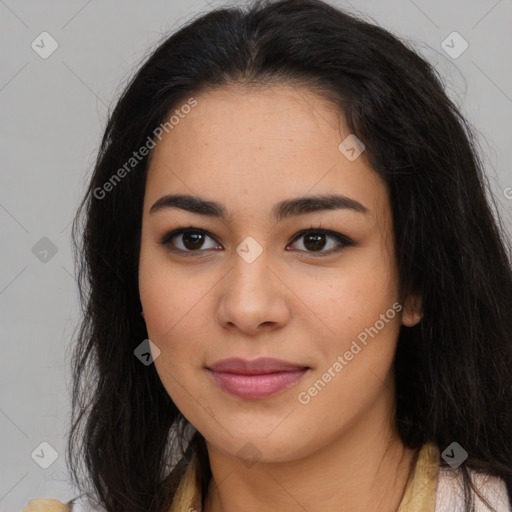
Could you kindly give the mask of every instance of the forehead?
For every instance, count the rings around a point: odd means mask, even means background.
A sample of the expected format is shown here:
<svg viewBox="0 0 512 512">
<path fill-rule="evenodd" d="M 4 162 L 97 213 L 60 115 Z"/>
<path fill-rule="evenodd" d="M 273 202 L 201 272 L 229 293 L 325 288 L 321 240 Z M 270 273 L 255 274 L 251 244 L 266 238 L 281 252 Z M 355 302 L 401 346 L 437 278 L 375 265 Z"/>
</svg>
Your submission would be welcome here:
<svg viewBox="0 0 512 512">
<path fill-rule="evenodd" d="M 307 88 L 282 85 L 259 87 L 224 87 L 192 95 L 197 103 L 193 108 L 180 111 L 180 103 L 168 115 L 179 114 L 179 120 L 157 143 L 151 156 L 146 185 L 146 199 L 154 201 L 164 194 L 177 193 L 195 194 L 212 198 L 228 205 L 230 211 L 244 205 L 255 212 L 262 208 L 269 211 L 275 203 L 285 198 L 336 192 L 352 197 L 366 205 L 370 211 L 382 210 L 386 200 L 384 183 L 362 156 L 353 161 L 348 160 L 339 149 L 339 143 L 350 134 L 344 124 L 342 114 L 332 103 Z"/>
<path fill-rule="evenodd" d="M 322 97 L 303 87 L 286 85 L 248 87 L 236 86 L 227 86 L 205 91 L 193 96 L 197 103 L 188 113 L 174 120 L 179 122 L 164 134 L 162 142 L 154 152 L 156 156 L 170 145 L 164 142 L 201 138 L 204 147 L 208 147 L 210 156 L 220 150 L 224 154 L 229 151 L 228 142 L 230 147 L 241 145 L 261 152 L 270 151 L 280 148 L 285 151 L 291 142 L 305 142 L 308 147 L 316 147 L 333 132 L 339 137 L 341 112 L 332 104 Z M 174 107 L 171 113 L 180 111 L 180 107 L 186 103 L 186 99 Z"/>
</svg>

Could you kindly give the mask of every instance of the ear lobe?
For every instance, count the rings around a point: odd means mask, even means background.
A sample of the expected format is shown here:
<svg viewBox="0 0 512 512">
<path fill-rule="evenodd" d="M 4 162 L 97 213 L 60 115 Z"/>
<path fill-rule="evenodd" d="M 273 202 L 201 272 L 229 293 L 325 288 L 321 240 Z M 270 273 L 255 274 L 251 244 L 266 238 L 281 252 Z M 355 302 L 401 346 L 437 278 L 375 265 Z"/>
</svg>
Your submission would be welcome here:
<svg viewBox="0 0 512 512">
<path fill-rule="evenodd" d="M 409 295 L 404 302 L 404 305 L 402 313 L 401 322 L 404 326 L 411 327 L 417 324 L 422 319 L 423 315 L 422 306 L 422 302 L 421 298 L 417 295 Z"/>
</svg>

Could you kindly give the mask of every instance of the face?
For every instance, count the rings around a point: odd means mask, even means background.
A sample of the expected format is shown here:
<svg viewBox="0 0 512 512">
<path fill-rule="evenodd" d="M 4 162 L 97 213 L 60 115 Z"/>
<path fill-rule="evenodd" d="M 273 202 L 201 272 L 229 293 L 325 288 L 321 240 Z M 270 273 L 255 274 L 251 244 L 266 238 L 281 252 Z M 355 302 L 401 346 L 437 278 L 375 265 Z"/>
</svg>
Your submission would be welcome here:
<svg viewBox="0 0 512 512">
<path fill-rule="evenodd" d="M 408 323 L 411 316 L 400 304 L 393 241 L 391 209 L 386 185 L 361 155 L 354 159 L 354 152 L 338 146 L 349 135 L 336 108 L 307 89 L 283 85 L 249 90 L 224 88 L 195 95 L 196 105 L 158 141 L 150 159 L 144 201 L 138 286 L 149 338 L 161 350 L 154 363 L 162 383 L 176 405 L 212 447 L 235 456 L 250 443 L 262 461 L 293 460 L 319 450 L 355 428 L 365 428 L 390 413 L 394 393 L 391 369 L 401 319 Z M 234 357 L 250 361 L 267 356 L 298 365 L 297 370 L 250 377 L 210 371 L 215 362 Z M 192 203 L 159 200 L 165 196 L 178 194 L 217 203 L 224 216 L 209 205 L 193 212 Z M 344 196 L 328 209 L 320 201 L 293 203 L 298 197 Z M 291 206 L 277 210 L 276 204 L 292 200 Z"/>
</svg>

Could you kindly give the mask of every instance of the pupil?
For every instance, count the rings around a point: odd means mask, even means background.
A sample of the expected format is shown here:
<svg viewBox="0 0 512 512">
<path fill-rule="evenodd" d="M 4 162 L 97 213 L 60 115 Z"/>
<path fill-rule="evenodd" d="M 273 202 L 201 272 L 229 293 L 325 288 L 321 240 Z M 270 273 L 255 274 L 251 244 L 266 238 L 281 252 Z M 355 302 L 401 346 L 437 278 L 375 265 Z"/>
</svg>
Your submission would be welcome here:
<svg viewBox="0 0 512 512">
<path fill-rule="evenodd" d="M 202 245 L 203 241 L 202 237 L 204 236 L 200 233 L 196 232 L 185 232 L 183 235 L 183 242 L 186 248 L 191 250 L 194 249 L 199 249 Z"/>
<path fill-rule="evenodd" d="M 321 249 L 325 246 L 325 242 L 323 239 L 325 235 L 321 234 L 322 235 L 307 235 L 305 238 L 305 242 L 304 244 L 307 249 L 313 249 L 311 250 Z M 311 239 L 316 240 L 312 243 L 308 243 Z"/>
</svg>

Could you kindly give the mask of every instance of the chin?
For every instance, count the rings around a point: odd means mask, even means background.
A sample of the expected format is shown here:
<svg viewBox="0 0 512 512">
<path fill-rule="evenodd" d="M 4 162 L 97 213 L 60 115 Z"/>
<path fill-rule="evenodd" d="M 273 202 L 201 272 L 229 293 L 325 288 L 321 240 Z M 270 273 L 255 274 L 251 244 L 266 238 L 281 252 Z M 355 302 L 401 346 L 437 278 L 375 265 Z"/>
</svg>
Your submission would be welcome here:
<svg viewBox="0 0 512 512">
<path fill-rule="evenodd" d="M 269 434 L 269 429 L 262 429 L 261 432 L 254 432 L 252 436 L 245 431 L 241 435 L 237 436 L 231 428 L 232 437 L 227 434 L 227 438 L 217 439 L 213 442 L 207 440 L 208 443 L 228 455 L 236 457 L 242 460 L 246 466 L 250 467 L 256 463 L 279 463 L 293 461 L 307 455 L 311 450 L 301 442 L 301 436 L 297 439 L 295 439 L 285 431 L 274 434 Z"/>
</svg>

